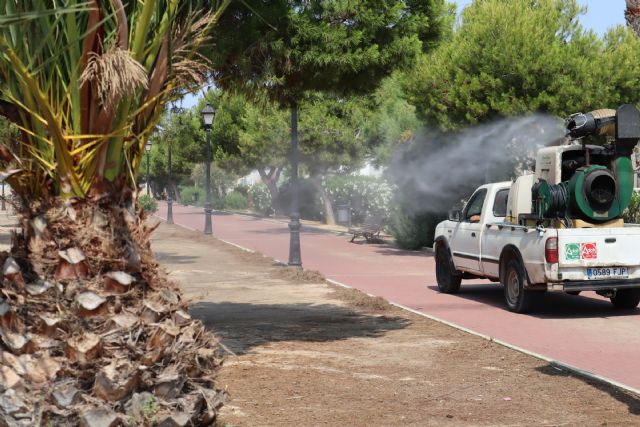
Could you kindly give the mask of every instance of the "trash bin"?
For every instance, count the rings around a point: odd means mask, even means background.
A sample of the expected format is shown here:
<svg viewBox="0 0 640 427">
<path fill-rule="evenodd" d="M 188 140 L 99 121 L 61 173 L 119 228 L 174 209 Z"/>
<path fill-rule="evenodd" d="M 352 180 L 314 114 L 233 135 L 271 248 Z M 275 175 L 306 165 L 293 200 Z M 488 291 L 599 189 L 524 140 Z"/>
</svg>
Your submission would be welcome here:
<svg viewBox="0 0 640 427">
<path fill-rule="evenodd" d="M 338 224 L 343 225 L 349 227 L 351 226 L 351 208 L 350 204 L 342 204 L 340 205 L 336 205 L 336 220 Z"/>
<path fill-rule="evenodd" d="M 199 195 L 199 193 L 195 192 L 193 192 L 192 195 L 192 201 L 194 205 L 196 205 L 198 201 Z"/>
</svg>

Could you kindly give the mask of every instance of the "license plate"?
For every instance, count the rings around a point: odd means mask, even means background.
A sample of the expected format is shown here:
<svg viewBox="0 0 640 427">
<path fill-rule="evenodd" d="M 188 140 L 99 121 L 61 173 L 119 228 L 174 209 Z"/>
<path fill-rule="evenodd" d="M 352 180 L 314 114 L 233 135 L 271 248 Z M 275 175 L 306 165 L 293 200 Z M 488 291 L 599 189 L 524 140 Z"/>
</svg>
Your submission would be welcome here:
<svg viewBox="0 0 640 427">
<path fill-rule="evenodd" d="M 609 279 L 624 278 L 628 278 L 628 267 L 607 267 L 603 268 L 586 268 L 586 274 L 589 280 Z"/>
</svg>

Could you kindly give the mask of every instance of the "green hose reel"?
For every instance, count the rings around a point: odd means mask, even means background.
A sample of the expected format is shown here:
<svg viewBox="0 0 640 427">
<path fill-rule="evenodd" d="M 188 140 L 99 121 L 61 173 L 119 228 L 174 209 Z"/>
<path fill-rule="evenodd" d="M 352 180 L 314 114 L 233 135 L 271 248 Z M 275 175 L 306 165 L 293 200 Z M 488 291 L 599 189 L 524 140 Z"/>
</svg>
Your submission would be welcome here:
<svg viewBox="0 0 640 427">
<path fill-rule="evenodd" d="M 629 204 L 633 191 L 633 171 L 630 157 L 617 157 L 613 164 L 613 172 L 603 165 L 592 165 L 578 169 L 570 180 L 556 185 L 549 184 L 545 181 L 539 182 L 534 188 L 534 198 L 537 202 L 537 210 L 544 217 L 555 217 L 580 218 L 596 222 L 603 222 L 619 218 Z"/>
</svg>

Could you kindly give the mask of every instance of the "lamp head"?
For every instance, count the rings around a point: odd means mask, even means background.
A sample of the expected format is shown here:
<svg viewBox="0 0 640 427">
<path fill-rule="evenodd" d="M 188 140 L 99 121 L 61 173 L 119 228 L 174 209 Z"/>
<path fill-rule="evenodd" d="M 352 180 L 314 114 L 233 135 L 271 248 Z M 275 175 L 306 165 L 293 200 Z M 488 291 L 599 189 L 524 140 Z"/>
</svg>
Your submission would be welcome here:
<svg viewBox="0 0 640 427">
<path fill-rule="evenodd" d="M 215 115 L 215 110 L 208 102 L 202 111 L 202 117 L 204 125 L 206 128 L 210 128 L 213 122 Z"/>
</svg>

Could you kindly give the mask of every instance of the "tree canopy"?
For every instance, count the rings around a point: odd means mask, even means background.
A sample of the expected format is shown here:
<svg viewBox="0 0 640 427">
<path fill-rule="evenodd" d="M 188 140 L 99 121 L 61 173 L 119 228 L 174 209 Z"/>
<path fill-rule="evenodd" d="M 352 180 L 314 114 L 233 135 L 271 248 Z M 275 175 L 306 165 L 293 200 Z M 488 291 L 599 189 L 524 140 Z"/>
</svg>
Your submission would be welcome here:
<svg viewBox="0 0 640 427">
<path fill-rule="evenodd" d="M 331 1 L 270 0 L 261 2 L 253 2 L 250 7 L 244 2 L 233 3 L 218 24 L 215 49 L 212 54 L 216 83 L 225 88 L 240 84 L 252 91 L 257 87 L 267 90 L 271 98 L 287 105 L 305 91 L 363 92 L 373 89 L 381 79 L 395 69 L 412 64 L 420 52 L 428 50 L 438 41 L 447 19 L 444 0 L 411 0 L 407 1 L 383 0 Z"/>
<path fill-rule="evenodd" d="M 450 38 L 431 54 L 423 55 L 416 70 L 406 74 L 404 80 L 410 100 L 416 107 L 420 117 L 427 123 L 448 130 L 482 122 L 500 116 L 509 116 L 534 111 L 540 111 L 562 116 L 575 112 L 636 101 L 640 86 L 640 43 L 630 32 L 621 27 L 609 31 L 603 40 L 591 31 L 585 31 L 578 22 L 578 15 L 584 11 L 575 0 L 485 0 L 474 2 L 463 10 L 461 23 Z"/>
</svg>

